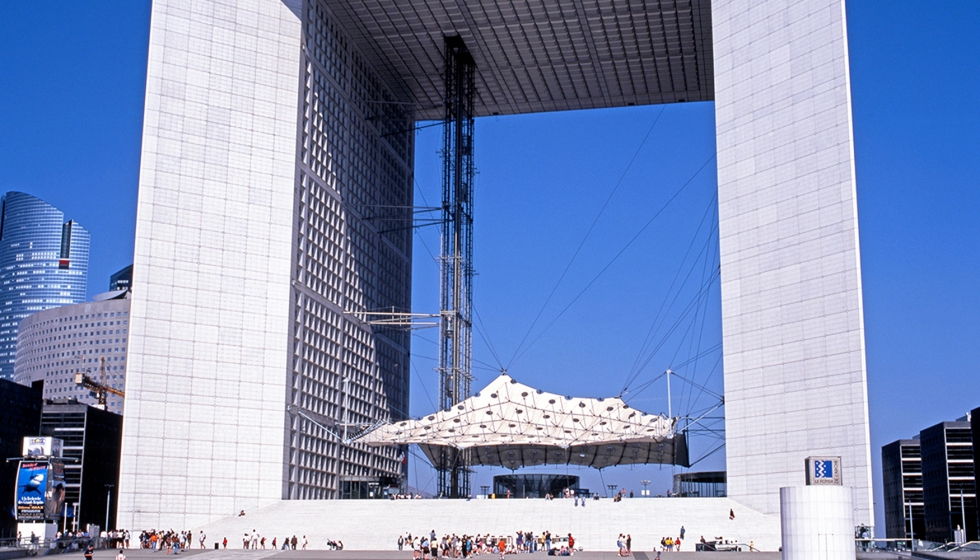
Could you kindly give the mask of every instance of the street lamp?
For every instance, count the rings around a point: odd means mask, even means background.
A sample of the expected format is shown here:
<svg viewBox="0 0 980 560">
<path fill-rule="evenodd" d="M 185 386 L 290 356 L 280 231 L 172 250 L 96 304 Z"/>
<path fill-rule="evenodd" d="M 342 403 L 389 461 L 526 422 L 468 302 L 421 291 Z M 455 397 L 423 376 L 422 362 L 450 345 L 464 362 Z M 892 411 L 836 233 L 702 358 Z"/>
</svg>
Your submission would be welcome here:
<svg viewBox="0 0 980 560">
<path fill-rule="evenodd" d="M 102 530 L 108 531 L 109 527 L 109 520 L 111 497 L 111 488 L 115 486 L 112 484 L 104 484 L 107 489 L 107 498 L 106 511 L 105 524 Z"/>
<path fill-rule="evenodd" d="M 914 524 L 912 511 L 912 501 L 907 502 L 909 514 L 909 533 L 910 547 L 910 551 L 914 551 Z"/>
<path fill-rule="evenodd" d="M 644 496 L 649 496 L 649 492 L 648 487 L 651 482 L 650 480 L 641 480 L 640 482 L 641 484 L 644 488 L 642 492 L 643 497 Z"/>
<path fill-rule="evenodd" d="M 608 484 L 607 487 L 609 490 L 611 494 L 615 495 L 615 492 L 618 486 L 615 484 Z"/>
</svg>

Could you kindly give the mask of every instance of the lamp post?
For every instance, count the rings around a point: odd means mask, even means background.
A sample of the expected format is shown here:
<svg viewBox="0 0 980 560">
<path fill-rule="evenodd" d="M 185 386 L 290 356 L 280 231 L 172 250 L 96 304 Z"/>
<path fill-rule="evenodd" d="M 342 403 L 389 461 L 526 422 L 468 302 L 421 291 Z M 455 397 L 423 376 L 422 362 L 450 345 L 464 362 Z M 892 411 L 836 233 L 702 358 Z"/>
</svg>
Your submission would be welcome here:
<svg viewBox="0 0 980 560">
<path fill-rule="evenodd" d="M 112 484 L 105 484 L 107 491 L 107 500 L 106 509 L 105 524 L 103 528 L 104 531 L 108 532 L 109 526 L 109 520 L 111 497 L 111 488 L 115 486 Z"/>
<path fill-rule="evenodd" d="M 912 511 L 912 503 L 910 500 L 907 505 L 908 505 L 909 517 L 909 533 L 910 547 L 910 551 L 914 551 L 914 524 Z"/>
<path fill-rule="evenodd" d="M 641 480 L 640 482 L 643 487 L 644 487 L 643 492 L 642 490 L 644 496 L 649 496 L 649 492 L 648 487 L 651 482 L 650 480 Z"/>
<path fill-rule="evenodd" d="M 615 495 L 615 490 L 616 490 L 618 486 L 615 484 L 608 484 L 607 487 L 609 490 L 611 494 Z"/>
</svg>

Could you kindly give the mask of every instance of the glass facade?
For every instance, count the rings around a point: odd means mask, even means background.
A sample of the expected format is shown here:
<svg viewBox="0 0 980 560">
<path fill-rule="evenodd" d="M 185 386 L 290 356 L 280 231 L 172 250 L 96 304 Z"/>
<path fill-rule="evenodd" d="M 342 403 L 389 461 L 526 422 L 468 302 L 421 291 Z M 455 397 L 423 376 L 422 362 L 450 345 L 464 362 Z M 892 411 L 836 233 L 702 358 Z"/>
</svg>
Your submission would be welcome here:
<svg viewBox="0 0 980 560">
<path fill-rule="evenodd" d="M 86 294 L 90 237 L 88 232 L 74 221 L 65 222 L 62 211 L 35 197 L 21 192 L 7 192 L 2 199 L 0 213 L 0 327 L 0 378 L 11 379 L 13 375 L 19 324 L 22 319 L 36 312 L 60 306 L 83 302 Z"/>
<path fill-rule="evenodd" d="M 493 491 L 496 498 L 504 498 L 509 496 L 516 499 L 533 498 L 544 498 L 549 494 L 554 497 L 561 497 L 565 489 L 573 490 L 577 496 L 589 496 L 588 490 L 582 490 L 579 485 L 579 477 L 572 475 L 550 474 L 511 474 L 493 476 Z"/>
<path fill-rule="evenodd" d="M 679 497 L 727 497 L 727 477 L 725 472 L 721 471 L 711 472 L 689 472 L 674 475 L 673 494 Z"/>
</svg>

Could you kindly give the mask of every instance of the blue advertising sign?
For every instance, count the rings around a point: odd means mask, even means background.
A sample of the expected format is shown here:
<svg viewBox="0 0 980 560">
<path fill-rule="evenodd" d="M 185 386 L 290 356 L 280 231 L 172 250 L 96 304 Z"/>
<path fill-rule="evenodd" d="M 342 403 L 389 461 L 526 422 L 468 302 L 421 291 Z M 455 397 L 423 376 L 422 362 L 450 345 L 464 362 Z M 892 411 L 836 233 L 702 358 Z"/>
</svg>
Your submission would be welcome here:
<svg viewBox="0 0 980 560">
<path fill-rule="evenodd" d="M 45 495 L 48 489 L 48 462 L 21 461 L 17 481 L 17 486 L 15 496 L 16 516 L 19 521 L 38 520 L 45 520 Z"/>
<path fill-rule="evenodd" d="M 32 521 L 57 520 L 62 517 L 65 494 L 64 469 L 61 461 L 31 461 L 25 460 L 20 462 L 15 493 L 15 513 L 18 521 Z"/>
</svg>

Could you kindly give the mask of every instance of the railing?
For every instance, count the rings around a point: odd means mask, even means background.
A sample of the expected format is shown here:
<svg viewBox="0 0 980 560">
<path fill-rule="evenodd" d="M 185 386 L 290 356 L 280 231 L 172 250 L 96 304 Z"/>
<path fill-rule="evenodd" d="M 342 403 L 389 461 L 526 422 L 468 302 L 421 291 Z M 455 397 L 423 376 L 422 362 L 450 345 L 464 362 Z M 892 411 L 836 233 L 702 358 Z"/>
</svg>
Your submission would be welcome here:
<svg viewBox="0 0 980 560">
<path fill-rule="evenodd" d="M 931 552 L 980 551 L 980 541 L 974 541 L 963 543 L 943 543 L 919 539 L 899 538 L 855 538 L 856 550 L 865 552 L 882 551 L 896 551 L 909 552 L 916 551 Z"/>
<path fill-rule="evenodd" d="M 21 549 L 26 550 L 28 556 L 35 556 L 40 551 L 46 550 L 51 547 L 53 540 L 37 538 L 33 539 L 31 536 L 22 536 L 19 538 L 14 537 L 8 538 L 0 538 L 0 549 Z"/>
</svg>

